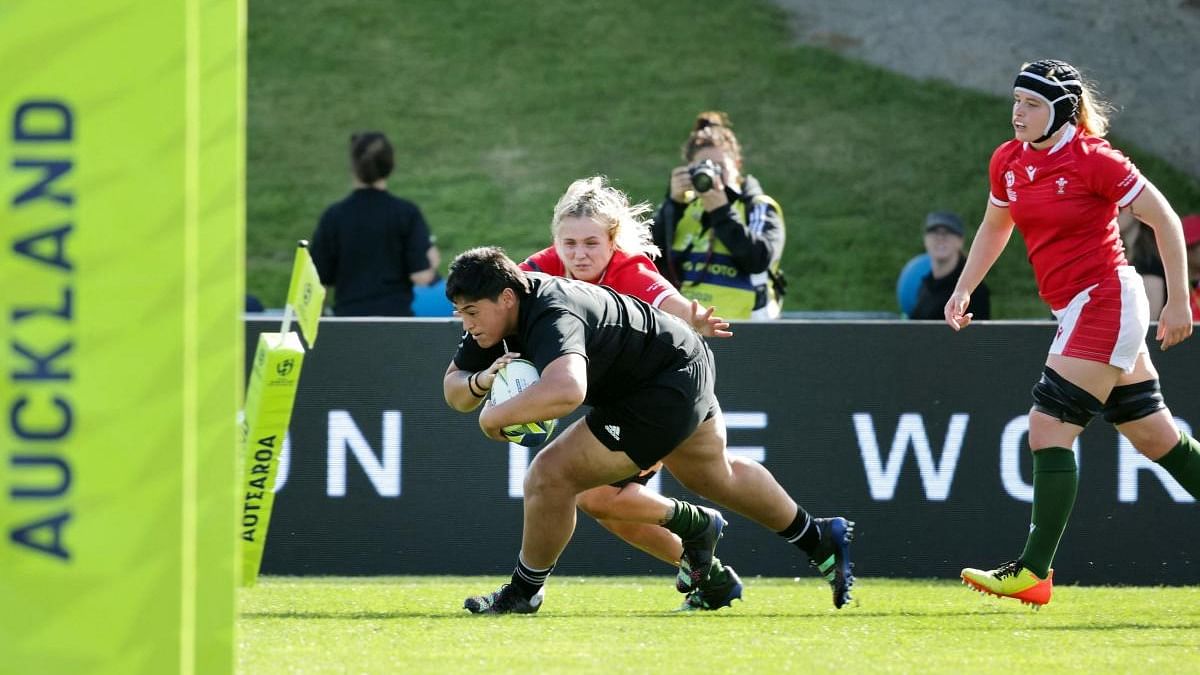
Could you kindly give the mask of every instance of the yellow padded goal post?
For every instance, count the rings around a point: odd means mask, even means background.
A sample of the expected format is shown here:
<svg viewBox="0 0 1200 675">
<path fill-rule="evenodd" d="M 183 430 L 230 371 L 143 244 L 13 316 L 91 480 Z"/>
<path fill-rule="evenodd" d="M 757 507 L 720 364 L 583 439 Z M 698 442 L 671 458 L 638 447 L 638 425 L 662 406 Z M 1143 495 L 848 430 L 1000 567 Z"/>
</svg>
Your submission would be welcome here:
<svg viewBox="0 0 1200 675">
<path fill-rule="evenodd" d="M 236 421 L 243 375 L 241 310 L 244 302 L 245 0 L 169 0 L 135 3 L 11 0 L 0 13 L 0 115 L 2 119 L 0 291 L 0 425 L 0 671 L 40 673 L 233 672 L 236 575 Z"/>
</svg>

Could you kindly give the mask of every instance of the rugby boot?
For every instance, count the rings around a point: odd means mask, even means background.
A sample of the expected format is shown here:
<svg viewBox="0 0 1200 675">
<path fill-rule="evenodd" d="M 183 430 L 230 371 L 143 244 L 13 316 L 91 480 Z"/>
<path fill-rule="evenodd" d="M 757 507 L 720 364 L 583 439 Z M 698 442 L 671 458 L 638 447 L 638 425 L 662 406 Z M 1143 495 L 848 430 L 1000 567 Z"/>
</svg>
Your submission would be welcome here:
<svg viewBox="0 0 1200 675">
<path fill-rule="evenodd" d="M 711 575 L 709 579 L 687 595 L 684 602 L 676 611 L 714 611 L 724 607 L 731 606 L 733 600 L 742 598 L 743 584 L 733 568 L 729 566 L 723 566 L 722 570 Z"/>
<path fill-rule="evenodd" d="M 464 602 L 464 608 L 474 614 L 530 614 L 535 613 L 539 610 L 544 598 L 544 586 L 531 598 L 525 598 L 513 584 L 504 584 L 497 591 L 481 596 L 468 597 Z"/>
<path fill-rule="evenodd" d="M 1053 569 L 1049 570 L 1046 579 L 1040 578 L 1026 567 L 1018 559 L 1004 563 L 994 570 L 983 570 L 968 568 L 962 569 L 961 576 L 964 583 L 977 591 L 999 597 L 1011 597 L 1037 609 L 1049 602 L 1052 596 L 1053 578 Z"/>
<path fill-rule="evenodd" d="M 833 605 L 839 609 L 851 600 L 851 591 L 854 581 L 849 545 L 853 538 L 854 522 L 841 517 L 817 518 L 812 520 L 819 530 L 822 539 L 810 556 L 810 563 L 828 582 L 832 590 Z"/>
</svg>

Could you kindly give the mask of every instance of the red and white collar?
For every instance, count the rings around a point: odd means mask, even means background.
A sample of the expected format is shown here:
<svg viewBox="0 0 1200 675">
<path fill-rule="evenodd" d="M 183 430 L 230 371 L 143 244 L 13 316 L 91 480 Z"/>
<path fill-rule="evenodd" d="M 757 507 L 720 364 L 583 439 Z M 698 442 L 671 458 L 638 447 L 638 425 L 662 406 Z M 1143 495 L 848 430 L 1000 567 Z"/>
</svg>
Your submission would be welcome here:
<svg viewBox="0 0 1200 675">
<path fill-rule="evenodd" d="M 1073 124 L 1069 123 L 1064 126 L 1065 130 L 1060 138 L 1047 152 L 1047 156 L 1053 154 L 1062 148 L 1077 136 L 1077 127 Z M 1027 142 L 1023 142 L 1023 150 L 1030 150 L 1030 144 Z"/>
</svg>

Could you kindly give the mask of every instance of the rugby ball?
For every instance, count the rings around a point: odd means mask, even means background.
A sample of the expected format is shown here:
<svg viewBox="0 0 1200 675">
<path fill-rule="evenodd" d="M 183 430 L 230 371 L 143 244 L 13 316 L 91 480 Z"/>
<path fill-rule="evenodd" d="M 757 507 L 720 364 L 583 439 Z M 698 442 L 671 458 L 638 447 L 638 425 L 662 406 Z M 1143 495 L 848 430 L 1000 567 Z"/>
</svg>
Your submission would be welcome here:
<svg viewBox="0 0 1200 675">
<path fill-rule="evenodd" d="M 520 393 L 539 380 L 539 374 L 535 366 L 527 360 L 518 359 L 509 363 L 497 372 L 490 394 L 490 402 L 494 405 L 505 402 Z M 512 425 L 502 429 L 503 435 L 511 442 L 527 447 L 536 447 L 547 441 L 556 427 L 557 419 Z"/>
</svg>

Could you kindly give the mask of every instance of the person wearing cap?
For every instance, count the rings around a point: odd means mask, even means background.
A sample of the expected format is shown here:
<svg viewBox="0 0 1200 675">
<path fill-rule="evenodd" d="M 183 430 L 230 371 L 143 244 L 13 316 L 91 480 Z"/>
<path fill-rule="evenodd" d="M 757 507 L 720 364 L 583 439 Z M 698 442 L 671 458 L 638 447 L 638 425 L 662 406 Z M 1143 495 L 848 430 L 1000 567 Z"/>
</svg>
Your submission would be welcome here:
<svg viewBox="0 0 1200 675">
<path fill-rule="evenodd" d="M 944 308 L 952 293 L 962 272 L 967 257 L 963 254 L 964 230 L 961 218 L 955 213 L 944 211 L 935 211 L 927 215 L 924 226 L 924 245 L 931 264 L 931 271 L 922 278 L 916 303 L 908 318 L 916 320 L 944 320 Z M 990 293 L 985 283 L 980 283 L 971 296 L 969 308 L 976 320 L 990 320 Z"/>
<path fill-rule="evenodd" d="M 1182 220 L 1189 276 L 1191 281 L 1190 296 L 1190 303 L 1193 322 L 1200 322 L 1200 213 L 1185 216 Z"/>
<path fill-rule="evenodd" d="M 955 290 L 943 310 L 946 323 L 957 332 L 971 324 L 971 296 L 1007 244 L 1015 226 L 1023 236 L 1040 294 L 1059 321 L 1040 380 L 1033 386 L 1033 407 L 1028 416 L 1028 441 L 1033 452 L 1033 498 L 1031 522 L 1021 556 L 994 569 L 964 568 L 962 580 L 978 591 L 1041 606 L 1051 599 L 1053 580 L 1052 562 L 1075 501 L 1079 478 L 1073 443 L 1094 416 L 1103 415 L 1142 454 L 1162 467 L 1192 496 L 1200 499 L 1200 441 L 1180 431 L 1164 401 L 1145 340 L 1151 319 L 1143 283 L 1125 257 L 1116 222 L 1118 209 L 1129 205 L 1135 217 L 1153 228 L 1166 275 L 1167 297 L 1154 334 L 1163 350 L 1174 348 L 1192 335 L 1183 226 L 1167 200 L 1131 161 L 1102 138 L 1107 130 L 1107 109 L 1074 66 L 1059 60 L 1043 60 L 1023 65 L 1014 82 L 1011 120 L 1015 138 L 997 147 L 989 164 L 990 192 L 987 206 Z M 999 524 L 980 523 L 1001 532 Z"/>
</svg>

